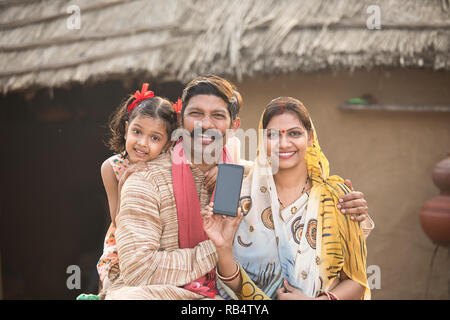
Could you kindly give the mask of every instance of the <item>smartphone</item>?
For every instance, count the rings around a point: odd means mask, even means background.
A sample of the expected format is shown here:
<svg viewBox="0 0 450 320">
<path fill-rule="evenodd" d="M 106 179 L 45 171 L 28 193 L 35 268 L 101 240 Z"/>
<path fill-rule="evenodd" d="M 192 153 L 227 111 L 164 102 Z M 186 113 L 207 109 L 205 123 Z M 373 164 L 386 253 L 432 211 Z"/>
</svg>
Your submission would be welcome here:
<svg viewBox="0 0 450 320">
<path fill-rule="evenodd" d="M 231 216 L 236 216 L 238 208 L 239 202 L 244 171 L 244 167 L 239 165 L 224 163 L 218 165 L 218 174 L 216 182 L 215 193 L 213 203 L 214 201 L 213 213 L 220 214 Z"/>
</svg>

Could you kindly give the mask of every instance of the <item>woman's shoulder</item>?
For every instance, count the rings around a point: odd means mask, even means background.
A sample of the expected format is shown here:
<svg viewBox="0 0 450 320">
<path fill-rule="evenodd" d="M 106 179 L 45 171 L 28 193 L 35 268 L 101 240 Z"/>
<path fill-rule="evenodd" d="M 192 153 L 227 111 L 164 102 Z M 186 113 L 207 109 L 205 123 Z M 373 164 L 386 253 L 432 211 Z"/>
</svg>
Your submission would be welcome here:
<svg viewBox="0 0 450 320">
<path fill-rule="evenodd" d="M 254 163 L 250 161 L 245 161 L 244 163 L 241 161 L 238 163 L 244 167 L 244 173 L 242 185 L 241 190 L 241 197 L 248 196 L 252 195 L 251 194 L 252 185 L 254 182 L 253 176 L 254 174 Z"/>
<path fill-rule="evenodd" d="M 333 191 L 333 195 L 338 199 L 344 196 L 352 191 L 346 184 L 345 186 L 344 179 L 340 176 L 336 175 L 332 175 L 334 176 L 331 176 L 326 179 L 326 183 Z"/>
<path fill-rule="evenodd" d="M 244 167 L 244 178 L 248 177 L 250 174 L 252 170 L 254 163 L 251 161 L 243 159 L 240 159 L 238 163 L 240 165 Z"/>
</svg>

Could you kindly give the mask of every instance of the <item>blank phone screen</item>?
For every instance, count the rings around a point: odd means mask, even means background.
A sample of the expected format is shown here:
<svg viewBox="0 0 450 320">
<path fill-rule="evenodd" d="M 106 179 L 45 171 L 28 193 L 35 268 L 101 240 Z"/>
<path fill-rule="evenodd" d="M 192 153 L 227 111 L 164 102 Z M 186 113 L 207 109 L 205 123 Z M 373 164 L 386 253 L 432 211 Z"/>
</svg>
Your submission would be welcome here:
<svg viewBox="0 0 450 320">
<path fill-rule="evenodd" d="M 236 216 L 239 203 L 242 182 L 244 169 L 242 166 L 230 164 L 219 164 L 219 168 L 218 173 L 214 198 L 214 213 Z"/>
</svg>

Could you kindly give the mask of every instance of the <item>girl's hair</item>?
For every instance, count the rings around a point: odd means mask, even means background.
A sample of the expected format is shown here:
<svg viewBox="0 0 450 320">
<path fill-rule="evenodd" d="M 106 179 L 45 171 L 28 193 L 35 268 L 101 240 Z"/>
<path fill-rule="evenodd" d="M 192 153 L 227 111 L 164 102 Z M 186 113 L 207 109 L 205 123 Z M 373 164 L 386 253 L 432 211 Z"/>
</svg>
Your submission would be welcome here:
<svg viewBox="0 0 450 320">
<path fill-rule="evenodd" d="M 214 95 L 224 100 L 227 104 L 231 119 L 235 120 L 240 111 L 240 107 L 242 104 L 242 97 L 234 88 L 230 82 L 220 77 L 213 75 L 207 76 L 200 76 L 189 82 L 183 91 L 182 98 L 182 104 L 181 117 L 183 118 L 185 109 L 189 101 L 193 96 L 200 95 Z"/>
<path fill-rule="evenodd" d="M 266 106 L 263 117 L 262 124 L 264 129 L 266 129 L 268 124 L 273 117 L 284 113 L 289 112 L 297 116 L 309 133 L 312 128 L 310 117 L 308 112 L 306 108 L 303 103 L 296 99 L 291 97 L 280 97 L 275 99 L 274 99 Z"/>
<path fill-rule="evenodd" d="M 137 117 L 150 117 L 154 119 L 159 119 L 164 120 L 166 132 L 170 141 L 172 133 L 178 126 L 176 113 L 171 102 L 164 98 L 158 97 L 157 96 L 145 100 L 141 102 L 128 114 L 127 107 L 134 98 L 135 97 L 131 96 L 123 103 L 122 103 L 110 117 L 109 126 L 111 136 L 107 143 L 107 146 L 116 153 L 126 156 L 125 123 L 129 123 Z"/>
</svg>

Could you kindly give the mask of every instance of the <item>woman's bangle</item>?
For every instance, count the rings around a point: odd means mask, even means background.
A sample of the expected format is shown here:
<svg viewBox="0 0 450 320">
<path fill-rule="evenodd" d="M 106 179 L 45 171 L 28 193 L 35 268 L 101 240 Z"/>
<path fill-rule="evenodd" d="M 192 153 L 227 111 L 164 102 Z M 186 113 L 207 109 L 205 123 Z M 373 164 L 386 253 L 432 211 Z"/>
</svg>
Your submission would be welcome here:
<svg viewBox="0 0 450 320">
<path fill-rule="evenodd" d="M 217 274 L 218 278 L 225 282 L 230 282 L 236 279 L 240 274 L 240 269 L 238 264 L 236 262 L 236 269 L 235 273 L 231 276 L 229 277 L 225 277 L 221 276 L 219 272 L 217 270 Z"/>
<path fill-rule="evenodd" d="M 327 292 L 320 292 L 318 296 L 319 297 L 323 296 L 327 296 L 328 300 L 331 300 L 330 297 Z"/>
<path fill-rule="evenodd" d="M 330 292 L 328 292 L 328 294 L 331 300 L 339 300 L 339 299 L 334 293 Z"/>
<path fill-rule="evenodd" d="M 325 292 L 321 292 L 318 296 L 318 297 L 326 295 L 328 298 L 328 300 L 339 300 L 337 296 L 331 292 L 329 292 L 323 291 Z"/>
</svg>

